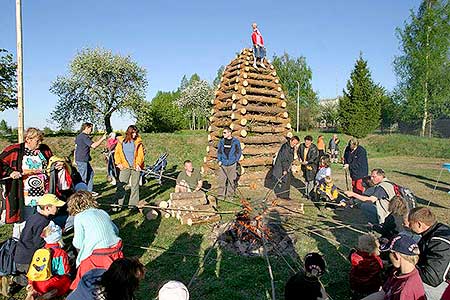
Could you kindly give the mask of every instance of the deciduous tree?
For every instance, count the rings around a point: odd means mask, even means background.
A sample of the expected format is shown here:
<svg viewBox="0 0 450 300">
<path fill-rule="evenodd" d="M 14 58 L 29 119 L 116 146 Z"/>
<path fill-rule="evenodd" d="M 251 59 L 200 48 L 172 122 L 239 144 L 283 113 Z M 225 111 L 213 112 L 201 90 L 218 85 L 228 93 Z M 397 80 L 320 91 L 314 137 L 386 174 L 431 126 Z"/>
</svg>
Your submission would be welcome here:
<svg viewBox="0 0 450 300">
<path fill-rule="evenodd" d="M 16 76 L 17 66 L 13 60 L 13 56 L 3 49 L 0 49 L 0 112 L 10 108 L 17 108 L 17 92 L 16 88 L 17 84 L 17 80 Z"/>
<path fill-rule="evenodd" d="M 144 96 L 147 85 L 146 70 L 141 67 L 128 56 L 121 56 L 104 49 L 86 49 L 78 53 L 70 64 L 68 76 L 59 76 L 52 84 L 50 91 L 59 97 L 57 105 L 51 115 L 52 119 L 62 127 L 78 122 L 89 121 L 103 125 L 108 132 L 112 131 L 111 117 L 114 112 L 124 113 L 131 110 L 144 100 Z"/>
</svg>

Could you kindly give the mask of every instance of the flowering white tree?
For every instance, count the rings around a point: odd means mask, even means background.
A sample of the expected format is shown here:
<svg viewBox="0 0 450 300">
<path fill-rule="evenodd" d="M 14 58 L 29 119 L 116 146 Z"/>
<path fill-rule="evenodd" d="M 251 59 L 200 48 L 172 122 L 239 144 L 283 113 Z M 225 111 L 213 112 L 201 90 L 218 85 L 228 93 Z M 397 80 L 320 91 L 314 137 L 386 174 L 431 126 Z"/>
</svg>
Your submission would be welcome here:
<svg viewBox="0 0 450 300">
<path fill-rule="evenodd" d="M 190 127 L 194 130 L 200 128 L 197 125 L 202 118 L 206 120 L 210 112 L 211 102 L 214 96 L 213 88 L 211 86 L 207 81 L 203 80 L 197 80 L 192 82 L 187 86 L 181 90 L 180 96 L 176 103 L 179 108 L 186 111 L 190 115 L 191 123 Z"/>
</svg>

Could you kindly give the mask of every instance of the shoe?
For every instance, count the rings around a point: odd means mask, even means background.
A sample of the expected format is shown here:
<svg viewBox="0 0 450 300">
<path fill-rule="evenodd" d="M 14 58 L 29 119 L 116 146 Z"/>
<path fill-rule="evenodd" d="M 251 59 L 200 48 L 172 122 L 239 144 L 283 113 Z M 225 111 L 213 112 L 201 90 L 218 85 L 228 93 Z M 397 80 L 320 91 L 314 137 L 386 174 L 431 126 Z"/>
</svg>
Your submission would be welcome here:
<svg viewBox="0 0 450 300">
<path fill-rule="evenodd" d="M 256 62 L 254 62 L 253 67 L 258 70 L 258 68 L 256 64 Z"/>
<path fill-rule="evenodd" d="M 98 197 L 99 195 L 99 193 L 93 191 L 92 193 L 91 191 L 92 196 L 94 197 Z"/>
<path fill-rule="evenodd" d="M 262 68 L 266 68 L 266 67 L 262 61 L 260 64 L 260 65 Z"/>
<path fill-rule="evenodd" d="M 114 178 L 112 178 L 110 182 L 111 185 L 115 186 L 116 184 L 116 179 Z"/>
</svg>

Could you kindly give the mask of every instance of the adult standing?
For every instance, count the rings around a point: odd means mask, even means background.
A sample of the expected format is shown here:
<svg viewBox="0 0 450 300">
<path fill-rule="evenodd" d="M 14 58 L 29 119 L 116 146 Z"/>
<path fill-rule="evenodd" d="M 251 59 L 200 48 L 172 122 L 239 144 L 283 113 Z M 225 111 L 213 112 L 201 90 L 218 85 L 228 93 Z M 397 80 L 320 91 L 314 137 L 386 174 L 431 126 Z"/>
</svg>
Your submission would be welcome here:
<svg viewBox="0 0 450 300">
<path fill-rule="evenodd" d="M 274 191 L 278 198 L 290 199 L 290 188 L 292 172 L 291 169 L 292 163 L 294 160 L 294 155 L 296 146 L 298 145 L 300 140 L 297 136 L 293 136 L 290 140 L 283 144 L 279 150 L 272 168 L 271 175 L 273 181 L 275 182 Z"/>
<path fill-rule="evenodd" d="M 6 214 L 5 219 L 6 223 L 19 223 L 24 221 L 36 212 L 38 199 L 47 192 L 48 181 L 48 177 L 45 173 L 50 157 L 53 155 L 49 147 L 42 143 L 44 135 L 38 128 L 28 128 L 25 133 L 24 142 L 7 146 L 0 155 L 0 159 L 3 165 L 1 177 L 10 177 L 10 179 L 5 181 L 4 201 Z M 13 236 L 18 238 L 25 223 L 14 225 Z M 63 163 L 56 163 L 55 167 L 60 170 L 63 166 Z"/>
<path fill-rule="evenodd" d="M 345 150 L 344 159 L 344 169 L 349 170 L 350 176 L 352 180 L 352 188 L 353 192 L 360 194 L 364 193 L 364 188 L 362 182 L 363 178 L 367 177 L 368 171 L 368 165 L 367 152 L 363 147 L 359 145 L 359 141 L 355 138 L 351 138 Z"/>
<path fill-rule="evenodd" d="M 238 139 L 232 136 L 232 132 L 231 128 L 227 126 L 223 130 L 223 138 L 219 142 L 217 151 L 217 155 L 219 163 L 218 178 L 218 197 L 223 199 L 227 196 L 233 196 L 235 192 L 236 187 L 237 173 L 237 164 L 242 154 L 240 143 Z"/>
<path fill-rule="evenodd" d="M 130 181 L 131 189 L 129 203 L 129 205 L 137 205 L 139 201 L 139 185 L 140 173 L 144 166 L 144 148 L 142 140 L 138 133 L 138 128 L 134 125 L 130 125 L 127 129 L 124 137 L 120 137 L 117 144 L 114 155 L 115 162 L 119 170 L 119 181 L 117 185 L 116 200 L 119 205 L 123 205 L 125 196 L 125 187 Z"/>
<path fill-rule="evenodd" d="M 338 163 L 339 151 L 339 143 L 340 141 L 337 135 L 338 134 L 333 134 L 332 138 L 330 139 L 328 148 L 330 153 L 331 163 Z"/>
<path fill-rule="evenodd" d="M 323 157 L 321 156 L 324 156 L 326 152 L 326 146 L 324 141 L 324 137 L 323 135 L 319 135 L 317 141 L 317 146 L 319 153 L 319 159 Z"/>
<path fill-rule="evenodd" d="M 266 50 L 264 46 L 264 41 L 256 23 L 252 23 L 252 27 L 253 31 L 251 36 L 253 45 L 254 56 L 254 60 L 253 67 L 258 70 L 257 64 L 258 60 L 261 67 L 266 68 L 266 67 L 263 62 L 264 59 L 266 54 Z"/>
<path fill-rule="evenodd" d="M 313 137 L 309 135 L 304 138 L 304 142 L 299 146 L 298 153 L 298 158 L 300 161 L 302 166 L 301 167 L 305 181 L 306 192 L 305 192 L 306 198 L 310 199 L 314 186 L 315 176 L 316 176 L 319 160 L 319 152 L 317 146 L 313 144 Z"/>
<path fill-rule="evenodd" d="M 94 172 L 90 163 L 91 159 L 90 152 L 91 148 L 94 149 L 101 145 L 106 138 L 106 134 L 101 137 L 97 142 L 93 142 L 90 136 L 93 130 L 93 124 L 85 121 L 82 125 L 80 134 L 76 137 L 75 142 L 75 161 L 79 172 L 83 181 L 87 186 L 87 191 L 93 193 L 93 195 L 97 195 L 97 193 L 93 192 L 93 184 Z"/>
<path fill-rule="evenodd" d="M 427 299 L 430 300 L 440 300 L 445 291 L 449 287 L 450 273 L 450 227 L 444 224 L 437 222 L 436 218 L 429 208 L 425 207 L 421 207 L 412 209 L 408 216 L 409 228 L 414 232 L 422 236 L 418 244 L 420 249 L 419 260 L 416 266 L 418 270 L 423 283 Z"/>
</svg>

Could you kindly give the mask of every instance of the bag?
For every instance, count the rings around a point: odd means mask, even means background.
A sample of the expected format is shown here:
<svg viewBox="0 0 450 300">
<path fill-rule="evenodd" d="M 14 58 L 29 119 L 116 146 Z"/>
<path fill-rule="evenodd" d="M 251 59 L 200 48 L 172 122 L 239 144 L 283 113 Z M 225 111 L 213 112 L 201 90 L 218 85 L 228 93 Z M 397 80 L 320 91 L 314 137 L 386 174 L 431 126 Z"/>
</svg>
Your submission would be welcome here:
<svg viewBox="0 0 450 300">
<path fill-rule="evenodd" d="M 34 254 L 27 273 L 27 278 L 31 281 L 46 281 L 52 277 L 51 268 L 51 249 L 42 248 L 37 250 L 36 250 Z"/>
<path fill-rule="evenodd" d="M 416 198 L 412 191 L 409 188 L 401 186 L 395 183 L 388 181 L 384 181 L 387 183 L 392 185 L 395 196 L 399 197 L 405 200 L 407 204 L 408 211 L 409 211 L 416 207 Z"/>
<path fill-rule="evenodd" d="M 17 274 L 16 273 L 16 267 L 14 261 L 14 257 L 18 240 L 15 238 L 8 238 L 0 247 L 0 276 L 11 275 Z"/>
</svg>

